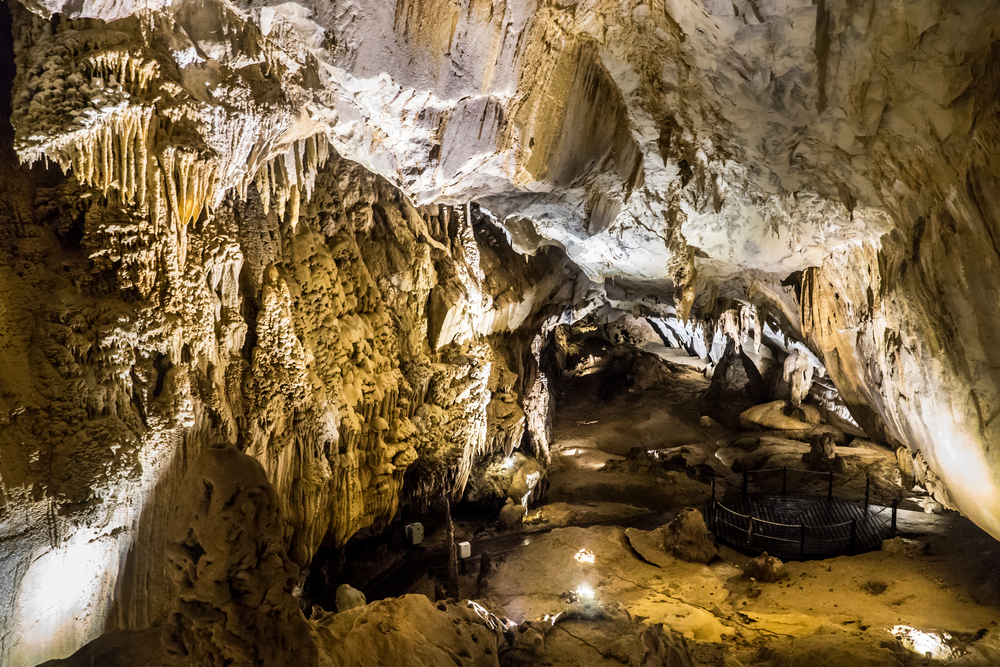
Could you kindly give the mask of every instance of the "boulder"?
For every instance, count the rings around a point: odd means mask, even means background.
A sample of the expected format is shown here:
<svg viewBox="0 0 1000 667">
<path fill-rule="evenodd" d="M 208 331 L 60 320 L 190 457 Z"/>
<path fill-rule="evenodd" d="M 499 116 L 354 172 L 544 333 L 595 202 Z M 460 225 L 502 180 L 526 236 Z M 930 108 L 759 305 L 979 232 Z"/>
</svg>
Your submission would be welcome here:
<svg viewBox="0 0 1000 667">
<path fill-rule="evenodd" d="M 914 540 L 905 539 L 901 537 L 895 537 L 890 539 L 884 540 L 881 546 L 881 552 L 887 556 L 904 556 L 912 558 L 925 552 L 929 545 L 922 544 L 918 541 Z"/>
<path fill-rule="evenodd" d="M 740 424 L 744 429 L 762 428 L 787 431 L 803 431 L 812 428 L 815 424 L 808 421 L 812 414 L 804 410 L 796 414 L 788 402 L 780 400 L 750 407 L 740 415 Z M 802 406 L 807 408 L 812 406 Z"/>
<path fill-rule="evenodd" d="M 336 606 L 338 613 L 351 609 L 359 607 L 364 607 L 367 603 L 364 593 L 354 588 L 347 584 L 343 584 L 336 590 Z"/>
<path fill-rule="evenodd" d="M 680 511 L 673 520 L 655 531 L 665 552 L 677 558 L 689 562 L 708 563 L 718 553 L 714 537 L 708 530 L 702 515 L 697 509 L 687 508 Z"/>
<path fill-rule="evenodd" d="M 744 578 L 751 578 L 759 582 L 774 582 L 787 576 L 783 562 L 778 558 L 770 556 L 765 552 L 759 556 L 752 559 L 747 563 L 743 573 Z"/>
<path fill-rule="evenodd" d="M 512 500 L 508 499 L 507 503 L 501 511 L 499 517 L 499 530 L 506 531 L 519 530 L 528 509 L 523 505 L 515 505 Z"/>
</svg>

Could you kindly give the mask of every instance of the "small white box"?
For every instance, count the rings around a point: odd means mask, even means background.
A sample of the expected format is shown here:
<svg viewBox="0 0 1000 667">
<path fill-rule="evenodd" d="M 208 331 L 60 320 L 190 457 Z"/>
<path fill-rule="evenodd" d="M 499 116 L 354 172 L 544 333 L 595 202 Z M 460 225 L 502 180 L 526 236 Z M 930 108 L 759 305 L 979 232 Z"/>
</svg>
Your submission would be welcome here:
<svg viewBox="0 0 1000 667">
<path fill-rule="evenodd" d="M 458 543 L 458 557 L 462 559 L 470 558 L 471 554 L 471 544 L 467 540 L 462 542 Z"/>
<path fill-rule="evenodd" d="M 422 543 L 424 539 L 424 528 L 422 523 L 417 522 L 405 525 L 405 532 L 407 539 L 409 539 L 412 545 L 418 545 Z"/>
</svg>

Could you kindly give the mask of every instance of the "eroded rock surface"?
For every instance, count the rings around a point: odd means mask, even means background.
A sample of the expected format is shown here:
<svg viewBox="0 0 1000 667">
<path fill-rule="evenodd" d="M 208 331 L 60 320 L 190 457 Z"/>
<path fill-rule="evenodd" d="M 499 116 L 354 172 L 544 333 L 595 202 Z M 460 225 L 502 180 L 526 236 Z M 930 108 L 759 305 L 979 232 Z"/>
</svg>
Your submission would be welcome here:
<svg viewBox="0 0 1000 667">
<path fill-rule="evenodd" d="M 547 461 L 548 385 L 538 366 L 542 325 L 620 311 L 651 318 L 664 341 L 718 364 L 729 337 L 787 367 L 791 403 L 803 401 L 822 366 L 865 435 L 920 455 L 921 474 L 939 499 L 1000 537 L 998 301 L 997 176 L 1000 5 L 994 2 L 743 2 L 657 1 L 626 7 L 603 0 L 548 3 L 399 2 L 189 3 L 44 0 L 3 6 L 4 87 L 11 82 L 13 136 L 3 134 L 0 215 L 0 429 L 3 537 L 10 556 L 0 566 L 2 659 L 28 665 L 72 650 L 104 628 L 145 628 L 163 609 L 169 594 L 162 576 L 166 515 L 178 498 L 185 469 L 209 441 L 231 442 L 258 460 L 276 489 L 289 558 L 304 567 L 327 534 L 339 545 L 361 530 L 380 530 L 404 503 L 462 491 L 479 463 L 525 444 L 538 461 Z M 70 594 L 50 595 L 45 582 L 55 578 L 84 582 Z"/>
<path fill-rule="evenodd" d="M 308 625 L 292 594 L 300 571 L 286 556 L 277 494 L 269 482 L 261 464 L 230 446 L 209 446 L 185 477 L 181 501 L 172 526 L 167 554 L 168 573 L 177 590 L 163 634 L 165 652 L 190 664 L 283 665 L 292 662 L 308 667 L 318 666 L 319 654 Z"/>
</svg>

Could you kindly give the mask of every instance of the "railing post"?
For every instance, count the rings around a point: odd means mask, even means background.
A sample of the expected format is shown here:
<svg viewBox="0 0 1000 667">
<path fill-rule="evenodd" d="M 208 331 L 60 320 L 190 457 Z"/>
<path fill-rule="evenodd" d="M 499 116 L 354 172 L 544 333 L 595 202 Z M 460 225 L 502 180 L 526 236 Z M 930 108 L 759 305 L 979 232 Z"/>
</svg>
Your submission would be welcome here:
<svg viewBox="0 0 1000 667">
<path fill-rule="evenodd" d="M 828 474 L 828 499 L 832 499 L 833 487 L 834 480 L 833 479 L 833 473 L 831 470 Z"/>
<path fill-rule="evenodd" d="M 783 466 L 782 471 L 782 496 L 786 496 L 787 484 L 787 466 Z"/>
<path fill-rule="evenodd" d="M 865 503 L 865 513 L 867 516 L 869 506 L 870 490 L 870 477 L 866 477 Z"/>
<path fill-rule="evenodd" d="M 753 534 L 753 527 L 754 517 L 750 515 L 749 527 L 747 532 L 746 545 L 748 547 L 752 546 Z"/>
<path fill-rule="evenodd" d="M 897 516 L 898 499 L 894 499 L 892 504 L 891 525 L 891 536 L 895 536 L 896 532 Z"/>
<path fill-rule="evenodd" d="M 855 551 L 856 547 L 856 519 L 852 519 L 851 524 L 850 544 L 850 548 L 852 555 Z"/>
<path fill-rule="evenodd" d="M 713 505 L 716 499 L 716 481 L 713 477 L 711 488 L 711 498 Z"/>
<path fill-rule="evenodd" d="M 804 557 L 805 542 L 806 534 L 806 525 L 801 523 L 800 550 L 800 557 Z"/>
<path fill-rule="evenodd" d="M 747 499 L 748 493 L 748 472 L 743 470 L 742 489 L 742 495 L 744 500 Z"/>
</svg>

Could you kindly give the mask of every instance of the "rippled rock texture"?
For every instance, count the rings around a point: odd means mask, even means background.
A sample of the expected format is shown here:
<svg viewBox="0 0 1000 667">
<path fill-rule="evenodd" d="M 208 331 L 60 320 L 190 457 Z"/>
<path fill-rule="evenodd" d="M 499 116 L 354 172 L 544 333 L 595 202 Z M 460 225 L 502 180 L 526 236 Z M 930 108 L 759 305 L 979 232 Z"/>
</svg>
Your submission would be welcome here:
<svg viewBox="0 0 1000 667">
<path fill-rule="evenodd" d="M 5 134 L 0 209 L 0 444 L 5 558 L 0 573 L 3 659 L 25 665 L 68 652 L 106 627 L 145 628 L 170 593 L 162 573 L 165 518 L 188 462 L 209 442 L 229 441 L 259 460 L 276 490 L 290 559 L 303 567 L 328 533 L 336 543 L 389 521 L 400 504 L 461 492 L 477 460 L 527 441 L 544 460 L 547 389 L 537 370 L 538 328 L 550 316 L 617 308 L 663 321 L 665 332 L 706 357 L 716 332 L 808 346 L 868 435 L 911 450 L 936 496 L 1000 537 L 1000 461 L 997 446 L 1000 385 L 995 322 L 1000 321 L 997 175 L 1000 8 L 996 2 L 837 0 L 474 1 L 124 2 L 46 0 L 9 5 L 17 76 L 11 86 L 13 137 Z M 50 584 L 67 578 L 87 582 L 70 592 Z"/>
</svg>

